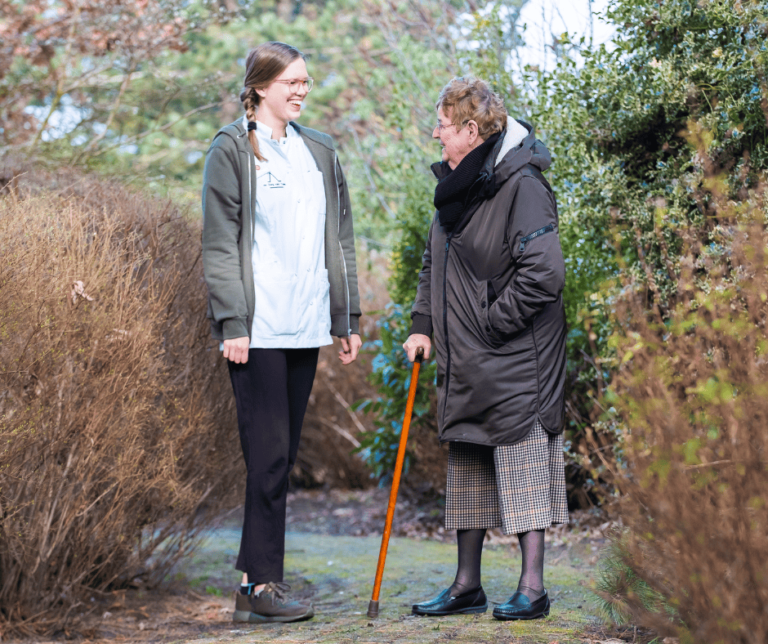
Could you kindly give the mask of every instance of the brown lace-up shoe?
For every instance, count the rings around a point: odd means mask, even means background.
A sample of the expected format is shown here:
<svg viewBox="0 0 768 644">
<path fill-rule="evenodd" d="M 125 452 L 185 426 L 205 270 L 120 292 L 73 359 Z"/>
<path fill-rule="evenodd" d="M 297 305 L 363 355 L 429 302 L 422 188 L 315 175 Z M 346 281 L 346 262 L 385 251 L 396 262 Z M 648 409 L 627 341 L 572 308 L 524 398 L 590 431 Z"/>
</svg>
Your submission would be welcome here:
<svg viewBox="0 0 768 644">
<path fill-rule="evenodd" d="M 233 616 L 233 622 L 268 623 L 266 622 L 291 622 L 305 620 L 313 617 L 314 611 L 312 606 L 289 597 L 290 585 L 280 582 L 269 582 L 263 590 L 257 595 L 244 595 L 237 591 L 235 610 Z"/>
</svg>

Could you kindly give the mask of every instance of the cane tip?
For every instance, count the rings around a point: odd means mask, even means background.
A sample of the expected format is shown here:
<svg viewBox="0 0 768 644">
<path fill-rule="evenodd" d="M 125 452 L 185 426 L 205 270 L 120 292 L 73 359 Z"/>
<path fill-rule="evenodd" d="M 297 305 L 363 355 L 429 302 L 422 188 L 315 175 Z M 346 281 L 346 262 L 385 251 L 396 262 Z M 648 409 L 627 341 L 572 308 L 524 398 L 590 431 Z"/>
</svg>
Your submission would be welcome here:
<svg viewBox="0 0 768 644">
<path fill-rule="evenodd" d="M 379 614 L 379 601 L 370 600 L 367 615 L 370 618 L 377 618 Z"/>
</svg>

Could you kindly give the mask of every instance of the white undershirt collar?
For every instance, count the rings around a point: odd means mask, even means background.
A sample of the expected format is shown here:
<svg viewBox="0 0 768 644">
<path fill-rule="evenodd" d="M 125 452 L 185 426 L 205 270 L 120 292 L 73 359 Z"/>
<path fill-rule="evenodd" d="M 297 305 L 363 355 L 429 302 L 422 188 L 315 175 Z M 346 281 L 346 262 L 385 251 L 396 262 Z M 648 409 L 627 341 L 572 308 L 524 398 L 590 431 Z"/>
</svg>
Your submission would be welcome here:
<svg viewBox="0 0 768 644">
<path fill-rule="evenodd" d="M 256 121 L 257 127 L 257 133 L 260 137 L 269 141 L 274 145 L 285 145 L 288 138 L 292 138 L 299 135 L 293 125 L 289 123 L 286 127 L 286 136 L 279 139 L 272 139 L 273 129 L 257 119 Z M 248 120 L 247 116 L 243 116 L 243 125 L 247 132 Z"/>
</svg>

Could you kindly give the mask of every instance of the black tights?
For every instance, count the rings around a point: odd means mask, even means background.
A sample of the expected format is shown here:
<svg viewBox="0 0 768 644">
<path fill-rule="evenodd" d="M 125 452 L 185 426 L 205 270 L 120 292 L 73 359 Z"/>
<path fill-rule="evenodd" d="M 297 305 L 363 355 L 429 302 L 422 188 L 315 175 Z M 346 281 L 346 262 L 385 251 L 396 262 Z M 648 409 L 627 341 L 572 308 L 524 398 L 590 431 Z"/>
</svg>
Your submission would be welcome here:
<svg viewBox="0 0 768 644">
<path fill-rule="evenodd" d="M 522 559 L 522 568 L 517 590 L 523 593 L 532 601 L 542 596 L 544 591 L 543 578 L 544 552 L 545 547 L 544 530 L 535 530 L 517 535 L 520 543 Z"/>
<path fill-rule="evenodd" d="M 481 586 L 481 562 L 482 548 L 486 532 L 485 529 L 457 530 L 458 556 L 458 567 L 456 577 L 450 589 L 451 594 L 455 596 Z M 517 535 L 520 543 L 522 558 L 522 568 L 517 590 L 523 593 L 532 601 L 542 596 L 544 590 L 543 579 L 544 547 L 544 530 L 535 530 Z"/>
<path fill-rule="evenodd" d="M 482 548 L 486 532 L 485 529 L 457 530 L 458 556 L 458 567 L 456 577 L 451 587 L 451 595 L 457 595 L 478 588 L 481 584 L 481 562 Z"/>
</svg>

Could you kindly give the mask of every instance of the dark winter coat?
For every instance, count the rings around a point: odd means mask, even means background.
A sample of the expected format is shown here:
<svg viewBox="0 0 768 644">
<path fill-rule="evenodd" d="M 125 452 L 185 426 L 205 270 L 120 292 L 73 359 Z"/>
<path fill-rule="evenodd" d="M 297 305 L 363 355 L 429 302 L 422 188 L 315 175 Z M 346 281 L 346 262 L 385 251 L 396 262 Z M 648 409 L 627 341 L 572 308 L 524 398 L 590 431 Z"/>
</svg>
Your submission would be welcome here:
<svg viewBox="0 0 768 644">
<path fill-rule="evenodd" d="M 435 215 L 430 229 L 412 315 L 412 333 L 434 334 L 438 372 L 438 423 L 441 441 L 458 441 L 490 445 L 514 444 L 526 437 L 538 419 L 547 432 L 561 433 L 563 425 L 566 328 L 562 295 L 564 284 L 564 262 L 559 241 L 557 208 L 554 197 L 541 172 L 550 165 L 550 154 L 528 125 L 510 119 L 506 133 L 488 156 L 479 178 L 489 189 L 474 191 L 461 221 L 448 236 Z M 440 180 L 445 165 L 435 163 L 433 169 Z"/>
</svg>

